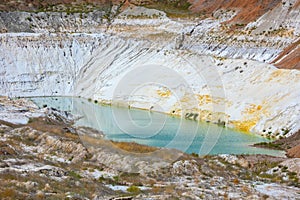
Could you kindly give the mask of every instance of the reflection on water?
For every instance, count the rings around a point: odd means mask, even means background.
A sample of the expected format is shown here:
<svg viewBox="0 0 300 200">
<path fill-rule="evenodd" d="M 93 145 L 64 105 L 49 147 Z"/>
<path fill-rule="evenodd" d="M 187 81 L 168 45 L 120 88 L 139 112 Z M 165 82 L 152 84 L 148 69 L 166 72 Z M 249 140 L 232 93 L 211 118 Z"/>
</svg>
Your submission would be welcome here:
<svg viewBox="0 0 300 200">
<path fill-rule="evenodd" d="M 31 99 L 41 107 L 46 104 L 49 107 L 53 107 L 58 109 L 72 112 L 73 114 L 83 116 L 80 120 L 75 123 L 79 126 L 86 126 L 101 130 L 105 134 L 107 139 L 116 141 L 135 142 L 146 145 L 178 149 L 188 153 L 197 153 L 203 155 L 208 153 L 211 154 L 259 154 L 282 155 L 283 152 L 259 148 L 249 146 L 255 143 L 270 141 L 268 139 L 252 134 L 242 133 L 231 129 L 225 128 L 212 124 L 192 121 L 170 116 L 164 114 L 146 111 L 116 107 L 104 106 L 98 105 L 85 99 L 66 97 L 40 97 Z"/>
</svg>

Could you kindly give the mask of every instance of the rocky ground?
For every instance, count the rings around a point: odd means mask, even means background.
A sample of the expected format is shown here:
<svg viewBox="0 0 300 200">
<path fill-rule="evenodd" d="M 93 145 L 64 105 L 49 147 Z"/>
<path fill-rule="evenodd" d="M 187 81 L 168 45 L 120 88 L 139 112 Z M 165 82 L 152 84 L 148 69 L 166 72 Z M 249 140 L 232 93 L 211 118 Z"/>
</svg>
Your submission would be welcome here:
<svg viewBox="0 0 300 200">
<path fill-rule="evenodd" d="M 288 70 L 276 68 L 298 69 L 299 65 L 299 1 L 261 1 L 255 0 L 246 3 L 241 1 L 188 1 L 183 0 L 169 1 L 115 1 L 77 1 L 17 1 L 8 0 L 0 3 L 0 80 L 0 94 L 13 97 L 23 96 L 79 96 L 92 99 L 102 103 L 111 104 L 115 103 L 133 107 L 162 112 L 173 115 L 192 117 L 196 120 L 203 120 L 221 124 L 244 131 L 250 131 L 268 137 L 280 138 L 289 136 L 299 130 L 300 110 L 299 98 L 300 74 L 299 70 Z M 122 93 L 115 99 L 120 81 L 129 76 L 133 71 L 147 65 L 157 65 L 172 70 L 172 75 L 167 80 L 163 77 L 154 75 L 156 79 L 150 82 L 163 83 L 169 88 L 154 86 L 150 88 L 142 87 L 127 101 L 128 94 Z M 183 93 L 177 78 L 187 83 Z M 136 79 L 129 78 L 134 87 Z M 147 80 L 148 76 L 140 80 Z"/>
<path fill-rule="evenodd" d="M 80 96 L 98 101 L 109 102 L 113 84 L 118 83 L 118 76 L 140 63 L 163 64 L 173 67 L 180 76 L 185 75 L 192 89 L 200 89 L 198 97 L 206 120 L 213 120 L 207 106 L 224 102 L 229 109 L 229 115 L 217 115 L 216 122 L 225 123 L 224 117 L 233 116 L 234 127 L 247 131 L 253 131 L 267 137 L 282 138 L 272 143 L 257 144 L 263 147 L 286 150 L 287 158 L 260 155 L 224 155 L 200 157 L 196 155 L 187 155 L 176 150 L 162 149 L 131 143 L 118 143 L 105 140 L 101 132 L 85 127 L 73 127 L 76 116 L 47 107 L 40 109 L 26 99 L 0 98 L 0 199 L 299 199 L 300 194 L 299 183 L 300 170 L 299 121 L 299 71 L 275 68 L 299 69 L 299 37 L 300 31 L 299 14 L 300 0 L 268 0 L 264 1 L 218 0 L 170 0 L 166 1 L 154 0 L 80 0 L 76 1 L 64 0 L 2 0 L 0 4 L 0 94 L 8 96 L 38 96 L 45 95 Z M 203 89 L 207 88 L 206 83 L 201 81 L 189 67 L 195 65 L 213 84 L 217 73 L 221 75 L 223 84 L 215 88 L 226 87 L 226 99 L 211 97 Z M 155 88 L 154 97 L 163 100 L 156 104 L 169 108 L 167 102 L 169 91 Z M 180 112 L 176 106 L 165 113 Z M 139 98 L 136 107 L 147 108 L 152 105 L 139 105 Z"/>
<path fill-rule="evenodd" d="M 48 108 L 38 109 L 30 101 L 22 99 L 10 100 L 4 97 L 0 99 L 1 113 L 10 110 L 5 117 L 1 116 L 0 127 L 0 199 L 136 199 L 270 199 L 298 199 L 300 192 L 299 183 L 300 170 L 299 166 L 300 158 L 281 158 L 262 155 L 252 156 L 242 155 L 244 156 L 226 155 L 198 157 L 197 155 L 188 155 L 172 150 L 154 148 L 131 143 L 113 143 L 105 140 L 102 133 L 85 127 L 72 127 L 73 116 L 67 113 Z M 28 124 L 7 120 L 17 116 L 28 119 Z M 33 117 L 33 113 L 38 113 L 38 117 Z"/>
<path fill-rule="evenodd" d="M 287 152 L 287 156 L 290 157 L 300 157 L 300 133 L 298 130 L 298 132 L 294 134 L 290 137 L 277 140 L 273 142 L 267 143 L 261 143 L 254 145 L 256 146 L 269 148 L 281 150 L 285 150 Z"/>
</svg>

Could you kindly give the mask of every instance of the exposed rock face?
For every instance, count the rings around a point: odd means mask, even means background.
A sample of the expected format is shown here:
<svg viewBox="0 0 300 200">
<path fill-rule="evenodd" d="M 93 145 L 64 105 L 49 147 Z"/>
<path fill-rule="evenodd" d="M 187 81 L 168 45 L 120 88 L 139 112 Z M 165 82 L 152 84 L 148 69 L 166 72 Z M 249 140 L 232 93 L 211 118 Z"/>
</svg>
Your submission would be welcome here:
<svg viewBox="0 0 300 200">
<path fill-rule="evenodd" d="M 299 97 L 300 71 L 278 69 L 269 63 L 286 68 L 294 68 L 297 59 L 299 30 L 299 1 L 251 1 L 248 8 L 245 2 L 231 1 L 218 8 L 206 1 L 200 1 L 209 4 L 199 6 L 199 10 L 207 10 L 211 18 L 171 19 L 164 12 L 130 5 L 130 3 L 141 5 L 155 3 L 157 1 L 88 1 L 86 7 L 80 7 L 82 1 L 57 0 L 53 1 L 0 1 L 0 10 L 51 11 L 47 12 L 0 12 L 0 19 L 0 82 L 0 95 L 15 96 L 29 96 L 54 95 L 81 96 L 105 103 L 141 108 L 184 116 L 188 119 L 209 121 L 269 136 L 290 136 L 299 129 L 300 111 Z M 101 133 L 84 127 L 75 128 L 70 125 L 74 117 L 66 113 L 46 108 L 39 110 L 28 101 L 0 98 L 0 198 L 24 199 L 43 198 L 66 199 L 116 199 L 126 197 L 134 199 L 156 198 L 205 199 L 261 199 L 265 198 L 276 199 L 298 198 L 299 194 L 299 160 L 264 156 L 211 156 L 200 158 L 182 154 L 175 151 L 138 146 L 134 152 L 128 152 L 125 144 L 119 144 L 106 141 Z M 169 1 L 177 7 L 185 1 Z M 147 153 L 138 153 L 141 149 L 154 150 Z M 142 87 L 141 83 L 160 83 Z M 289 155 L 295 156 L 293 147 Z M 279 13 L 280 19 L 272 20 Z M 198 1 L 193 1 L 195 10 Z"/>
<path fill-rule="evenodd" d="M 294 134 L 290 137 L 277 140 L 273 142 L 265 144 L 265 146 L 277 149 L 285 150 L 287 152 L 286 155 L 291 158 L 300 158 L 300 144 L 299 146 L 300 140 L 300 133 L 298 130 L 298 132 Z"/>
<path fill-rule="evenodd" d="M 255 26 L 258 28 L 253 31 L 253 33 L 261 33 L 264 31 L 270 34 L 282 33 L 280 34 L 283 35 L 287 36 L 290 34 L 294 34 L 293 31 L 294 33 L 299 35 L 299 27 L 300 29 L 299 22 L 295 19 L 299 19 L 300 16 L 299 11 L 300 5 L 300 1 L 298 0 L 286 0 L 288 1 L 283 1 L 279 3 L 272 9 L 263 15 L 256 21 L 252 23 L 248 24 L 248 28 L 250 25 L 251 27 Z"/>
<path fill-rule="evenodd" d="M 182 20 L 169 19 L 162 11 L 131 6 L 126 8 L 121 12 L 120 7 L 114 5 L 109 15 L 104 11 L 95 11 L 88 13 L 83 17 L 78 13 L 73 14 L 49 12 L 32 13 L 20 12 L 1 13 L 0 27 L 10 32 L 26 31 L 38 33 L 4 33 L 0 35 L 0 67 L 1 84 L 0 94 L 11 96 L 31 96 L 52 95 L 79 96 L 95 99 L 99 102 L 154 110 L 185 117 L 189 119 L 210 121 L 231 127 L 235 127 L 245 131 L 252 131 L 267 136 L 278 137 L 291 135 L 299 129 L 300 110 L 299 97 L 300 75 L 299 71 L 280 70 L 266 62 L 281 64 L 283 60 L 279 54 L 291 45 L 296 44 L 295 40 L 299 35 L 299 26 L 297 8 L 298 2 L 291 2 L 291 8 L 269 1 L 261 9 L 268 12 L 246 26 L 234 31 L 225 23 L 239 16 L 237 12 L 225 9 L 236 5 L 228 5 L 221 9 L 212 9 L 214 18 Z M 272 32 L 268 23 L 277 12 L 286 12 L 286 17 L 272 25 Z M 154 85 L 140 88 L 133 93 L 128 93 L 134 87 L 138 88 L 146 80 L 165 85 L 165 86 Z M 142 72 L 147 69 L 148 79 Z M 161 66 L 151 70 L 148 66 Z M 132 86 L 125 88 L 120 87 L 127 84 Z M 290 50 L 292 57 L 297 58 L 294 53 Z M 90 31 L 94 34 L 80 33 Z M 261 35 L 262 31 L 269 31 Z"/>
<path fill-rule="evenodd" d="M 295 69 L 300 69 L 300 39 L 297 40 L 297 41 L 291 44 L 291 45 L 284 49 L 284 51 L 273 61 L 271 62 L 276 66 L 280 68 Z"/>
<path fill-rule="evenodd" d="M 92 6 L 93 7 L 101 7 L 103 8 L 105 6 L 110 5 L 111 1 L 105 0 L 90 0 L 82 1 L 64 0 L 52 0 L 48 1 L 42 0 L 20 0 L 17 2 L 13 0 L 4 0 L 0 2 L 0 10 L 3 11 L 13 11 L 18 10 L 31 11 L 38 11 L 50 9 L 50 10 L 57 11 L 63 10 L 69 7 L 79 7 L 79 8 Z M 111 2 L 118 3 L 122 0 L 114 0 Z"/>
<path fill-rule="evenodd" d="M 200 113 L 191 118 L 198 120 L 205 120 L 217 123 L 222 122 L 229 126 L 233 126 L 246 131 L 251 130 L 262 134 L 275 135 L 289 135 L 299 129 L 299 103 L 295 101 L 299 96 L 300 72 L 279 70 L 270 65 L 242 59 L 231 59 L 221 60 L 177 50 L 173 50 L 168 47 L 153 46 L 154 43 L 143 41 L 136 42 L 132 39 L 110 38 L 104 35 L 68 35 L 64 37 L 57 35 L 47 36 L 43 35 L 27 35 L 20 38 L 9 35 L 3 36 L 1 45 L 2 53 L 2 94 L 13 96 L 66 95 L 79 96 L 96 99 L 108 103 L 115 102 L 115 89 L 125 75 L 132 70 L 151 64 L 166 66 L 175 74 L 166 82 L 164 77 L 158 77 L 153 81 L 166 83 L 172 86 L 167 93 L 164 88 L 154 86 L 151 90 L 143 88 L 135 96 L 131 96 L 130 106 L 148 109 L 153 105 L 161 105 L 163 110 L 155 106 L 151 109 L 177 115 L 185 115 L 189 113 Z M 195 97 L 188 97 L 188 93 L 181 93 L 177 84 L 171 85 L 174 81 L 178 82 L 178 77 L 184 78 L 187 84 L 185 88 L 194 90 Z M 119 96 L 117 101 L 126 103 L 126 96 Z M 188 101 L 183 106 L 182 103 L 186 97 Z M 10 57 L 14 53 L 16 57 Z M 188 74 L 194 74 L 193 78 Z M 52 60 L 54 54 L 56 59 Z"/>
<path fill-rule="evenodd" d="M 290 157 L 293 157 L 300 158 L 300 145 L 296 145 L 298 146 L 293 147 L 287 151 L 287 155 Z"/>
<path fill-rule="evenodd" d="M 196 199 L 200 197 L 206 199 L 230 198 L 255 199 L 261 199 L 267 196 L 272 199 L 298 198 L 299 189 L 299 160 L 295 159 L 280 158 L 265 156 L 207 156 L 203 158 L 184 154 L 177 151 L 124 143 L 120 144 L 105 140 L 102 134 L 92 129 L 83 127 L 77 128 L 67 123 L 68 119 L 63 116 L 56 118 L 46 115 L 47 116 L 32 119 L 29 124 L 21 125 L 0 121 L 0 199 L 48 198 L 59 199 L 69 198 L 80 199 L 119 199 L 124 197 L 134 199 L 144 199 L 148 198 L 163 199 L 167 198 Z M 1 107 L 18 107 L 19 101 L 7 101 Z M 29 101 L 23 101 L 23 108 L 31 109 Z M 133 148 L 133 145 L 137 149 L 133 152 L 126 151 L 127 147 Z M 58 131 L 63 127 L 69 127 L 64 131 Z M 22 116 L 22 112 L 15 114 Z M 74 133 L 67 130 L 74 129 Z M 44 112 L 44 109 L 36 112 Z M 43 130 L 44 125 L 47 129 Z"/>
<path fill-rule="evenodd" d="M 168 166 L 182 154 L 181 152 L 175 150 L 171 150 L 165 149 L 159 150 L 159 149 L 153 152 L 149 153 L 135 153 L 124 151 L 115 146 L 109 141 L 97 141 L 97 148 L 93 148 L 93 146 L 86 141 L 83 140 L 84 143 L 88 148 L 93 155 L 91 160 L 97 163 L 104 163 L 107 167 L 112 168 L 116 170 L 121 171 L 132 173 L 138 173 L 144 175 L 151 172 L 156 171 L 164 167 Z"/>
<path fill-rule="evenodd" d="M 85 59 L 90 59 L 89 55 L 91 55 L 95 47 L 100 45 L 99 40 L 102 35 L 89 37 L 91 40 L 78 36 L 78 40 L 73 37 L 67 39 L 64 35 L 52 37 L 52 36 L 49 37 L 45 35 L 27 35 L 30 37 L 22 37 L 24 42 L 23 44 L 15 46 L 16 43 L 19 43 L 15 39 L 19 40 L 18 37 L 3 37 L 2 44 L 6 43 L 7 47 L 1 46 L 1 55 L 9 59 L 3 61 L 2 65 L 5 69 L 3 71 L 3 78 L 1 83 L 6 89 L 4 93 L 9 96 L 17 96 L 18 94 L 28 96 L 51 95 L 71 95 L 74 90 L 74 85 L 77 75 L 84 64 Z M 16 69 L 11 68 L 8 62 L 12 62 Z M 14 58 L 10 56 L 14 52 L 16 53 Z M 23 66 L 17 64 L 24 61 Z M 55 87 L 50 86 L 55 82 Z M 11 90 L 9 89 L 12 87 L 16 89 Z M 14 39 L 11 41 L 4 41 L 7 40 Z M 13 95 L 9 94 L 13 91 Z"/>
<path fill-rule="evenodd" d="M 299 178 L 300 176 L 300 158 L 293 158 L 295 159 L 290 159 L 285 161 L 281 163 L 282 165 L 287 167 L 289 171 L 294 172 L 296 173 Z"/>
<path fill-rule="evenodd" d="M 240 23 L 248 23 L 255 20 L 256 19 L 267 12 L 267 11 L 271 10 L 280 3 L 281 3 L 281 0 L 267 0 L 265 1 L 253 0 L 248 1 L 238 0 L 239 1 L 233 0 L 191 0 L 190 1 L 192 5 L 191 9 L 195 12 L 201 12 L 209 14 L 214 12 L 220 9 L 228 10 L 229 9 L 236 9 L 238 13 L 231 21 L 231 22 Z"/>
<path fill-rule="evenodd" d="M 237 156 L 233 155 L 228 155 L 224 154 L 222 155 L 218 155 L 222 158 L 227 162 L 233 164 L 239 164 L 239 165 L 244 167 L 246 168 L 250 166 L 250 164 L 246 159 L 242 158 L 238 158 Z"/>
<path fill-rule="evenodd" d="M 107 19 L 104 19 L 105 11 L 95 11 L 87 14 L 85 13 L 74 13 L 72 14 L 56 12 L 42 12 L 38 13 L 22 12 L 0 12 L 0 32 L 71 32 L 95 32 L 97 27 L 101 25 L 105 22 L 107 22 Z"/>
<path fill-rule="evenodd" d="M 196 161 L 194 160 L 181 160 L 179 161 L 178 161 L 173 164 L 172 173 L 176 174 L 185 175 L 194 175 L 199 172 L 199 168 Z"/>
<path fill-rule="evenodd" d="M 34 142 L 36 146 L 31 148 L 26 151 L 25 147 L 25 152 L 29 151 L 31 152 L 35 152 L 41 155 L 46 154 L 50 155 L 54 155 L 54 154 L 59 158 L 66 161 L 67 162 L 77 162 L 87 157 L 88 153 L 86 149 L 81 143 L 77 143 L 73 141 L 64 141 L 46 132 L 47 133 L 42 133 L 31 128 L 27 127 L 21 127 L 23 128 L 15 129 L 9 133 L 9 136 L 18 136 L 24 140 L 30 140 Z M 69 157 L 64 157 L 67 156 Z"/>
<path fill-rule="evenodd" d="M 25 99 L 22 99 L 12 100 L 8 98 L 4 97 L 0 97 L 0 120 L 7 121 L 5 122 L 16 124 L 24 124 L 28 123 L 29 119 L 33 117 L 37 117 L 45 115 L 44 114 L 44 113 L 38 111 L 38 107 L 32 102 Z"/>
</svg>

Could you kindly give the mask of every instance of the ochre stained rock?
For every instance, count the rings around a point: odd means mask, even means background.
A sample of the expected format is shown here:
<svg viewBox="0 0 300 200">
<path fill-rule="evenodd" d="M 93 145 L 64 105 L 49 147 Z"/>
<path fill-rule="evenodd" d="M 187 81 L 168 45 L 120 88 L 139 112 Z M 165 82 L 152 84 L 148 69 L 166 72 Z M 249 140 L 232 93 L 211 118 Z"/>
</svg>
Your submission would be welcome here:
<svg viewBox="0 0 300 200">
<path fill-rule="evenodd" d="M 210 14 L 214 12 L 219 9 L 223 9 L 227 10 L 229 9 L 233 9 L 238 11 L 238 14 L 230 21 L 233 22 L 244 23 L 248 23 L 257 19 L 268 11 L 275 7 L 278 3 L 282 3 L 281 2 L 280 0 L 264 0 L 266 1 L 252 0 L 247 1 L 239 0 L 196 0 L 189 0 L 189 1 L 192 5 L 190 8 L 192 11 L 201 13 Z"/>
<path fill-rule="evenodd" d="M 279 68 L 290 69 L 300 69 L 300 39 L 297 40 L 297 41 L 293 43 L 289 46 L 283 50 L 283 51 L 272 63 Z"/>
<path fill-rule="evenodd" d="M 300 158 L 300 144 L 292 148 L 287 151 L 287 156 L 289 157 Z"/>
</svg>

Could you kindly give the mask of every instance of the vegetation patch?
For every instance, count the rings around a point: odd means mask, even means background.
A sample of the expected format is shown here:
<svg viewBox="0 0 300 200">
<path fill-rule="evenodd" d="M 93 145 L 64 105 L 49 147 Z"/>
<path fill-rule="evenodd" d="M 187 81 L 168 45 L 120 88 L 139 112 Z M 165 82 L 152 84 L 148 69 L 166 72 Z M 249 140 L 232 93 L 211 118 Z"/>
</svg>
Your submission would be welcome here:
<svg viewBox="0 0 300 200">
<path fill-rule="evenodd" d="M 133 185 L 131 186 L 127 189 L 128 192 L 136 194 L 140 193 L 141 191 L 139 187 Z"/>
<path fill-rule="evenodd" d="M 158 148 L 149 146 L 147 146 L 135 143 L 136 142 L 116 142 L 112 141 L 113 144 L 117 147 L 121 149 L 129 152 L 138 153 L 148 153 L 153 152 L 157 150 L 158 150 Z"/>
<path fill-rule="evenodd" d="M 153 9 L 157 9 L 163 11 L 167 14 L 168 17 L 173 18 L 187 18 L 192 17 L 200 15 L 198 14 L 192 13 L 189 9 L 189 8 L 191 5 L 188 1 L 184 0 L 177 0 L 173 1 L 169 0 L 165 1 L 161 0 L 157 0 L 159 1 L 146 5 L 145 6 L 145 7 Z"/>
<path fill-rule="evenodd" d="M 254 145 L 254 146 L 259 147 L 267 148 L 271 149 L 280 150 L 285 150 L 280 146 L 283 144 L 279 144 L 272 142 L 263 142 L 255 144 Z"/>
</svg>

